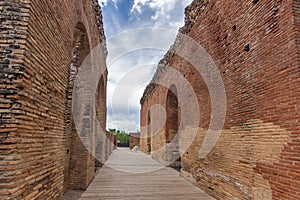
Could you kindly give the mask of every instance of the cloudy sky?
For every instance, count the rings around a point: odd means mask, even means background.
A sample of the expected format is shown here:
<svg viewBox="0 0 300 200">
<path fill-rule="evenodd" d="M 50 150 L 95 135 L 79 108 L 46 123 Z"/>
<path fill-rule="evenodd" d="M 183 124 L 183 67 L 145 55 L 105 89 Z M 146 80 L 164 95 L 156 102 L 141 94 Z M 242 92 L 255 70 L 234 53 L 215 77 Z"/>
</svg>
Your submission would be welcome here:
<svg viewBox="0 0 300 200">
<path fill-rule="evenodd" d="M 174 41 L 178 28 L 184 25 L 184 8 L 192 2 L 192 0 L 98 0 L 102 7 L 103 15 L 103 19 L 109 54 L 108 63 L 108 70 L 109 74 L 108 81 L 108 97 L 107 101 L 108 109 L 107 128 L 114 128 L 128 132 L 134 132 L 139 130 L 140 104 L 139 102 L 145 88 L 150 81 L 156 69 L 158 63 L 162 58 L 168 48 Z M 162 40 L 157 40 L 158 33 L 164 36 Z M 143 28 L 156 27 L 156 32 L 151 29 L 145 29 Z M 169 30 L 171 31 L 163 31 L 163 29 Z"/>
</svg>

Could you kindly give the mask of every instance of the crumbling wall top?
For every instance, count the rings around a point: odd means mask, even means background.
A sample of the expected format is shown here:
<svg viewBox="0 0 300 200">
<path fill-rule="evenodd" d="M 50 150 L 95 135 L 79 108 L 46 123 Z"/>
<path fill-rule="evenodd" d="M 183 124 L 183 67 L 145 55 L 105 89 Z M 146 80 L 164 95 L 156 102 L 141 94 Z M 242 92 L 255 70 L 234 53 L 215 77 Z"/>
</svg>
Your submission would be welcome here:
<svg viewBox="0 0 300 200">
<path fill-rule="evenodd" d="M 177 47 L 181 44 L 181 40 L 180 35 L 182 34 L 186 35 L 189 34 L 192 28 L 196 22 L 198 18 L 209 2 L 209 0 L 194 0 L 190 5 L 186 7 L 185 12 L 185 25 L 181 28 L 179 29 L 179 33 L 176 38 L 174 43 L 164 57 L 159 63 L 157 67 L 157 69 L 150 83 L 146 88 L 140 102 L 142 105 L 147 99 L 155 90 L 157 85 L 156 84 L 164 74 L 166 70 L 166 67 L 174 56 Z"/>
<path fill-rule="evenodd" d="M 98 0 L 93 0 L 92 3 L 94 11 L 95 11 L 96 19 L 97 26 L 100 34 L 100 39 L 101 43 L 104 48 L 104 51 L 106 57 L 108 53 L 106 43 L 106 39 L 104 31 L 103 21 L 102 12 L 101 6 L 99 4 Z"/>
</svg>

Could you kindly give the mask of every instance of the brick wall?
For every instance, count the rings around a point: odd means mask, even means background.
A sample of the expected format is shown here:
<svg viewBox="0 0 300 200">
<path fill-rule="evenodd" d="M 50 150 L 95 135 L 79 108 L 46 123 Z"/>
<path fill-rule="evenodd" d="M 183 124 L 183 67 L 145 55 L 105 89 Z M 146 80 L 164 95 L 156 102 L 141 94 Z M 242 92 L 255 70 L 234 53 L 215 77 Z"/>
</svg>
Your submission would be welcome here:
<svg viewBox="0 0 300 200">
<path fill-rule="evenodd" d="M 153 157 L 161 162 L 165 162 L 167 158 L 166 143 L 167 125 L 160 126 L 154 119 L 161 117 L 160 121 L 169 122 L 160 110 L 155 111 L 154 106 L 159 103 L 167 112 L 167 99 L 169 88 L 175 83 L 178 94 L 183 97 L 178 99 L 180 105 L 189 105 L 189 95 L 185 96 L 186 86 L 179 81 L 179 76 L 166 77 L 167 66 L 177 70 L 192 86 L 193 90 L 196 94 L 200 113 L 200 123 L 196 127 L 192 122 L 193 113 L 185 113 L 179 109 L 180 121 L 179 134 L 186 135 L 192 132 L 197 133 L 191 146 L 181 154 L 182 175 L 213 196 L 218 199 L 299 199 L 300 186 L 300 142 L 299 111 L 300 101 L 299 22 L 300 8 L 299 1 L 277 0 L 263 1 L 234 1 L 218 0 L 204 1 L 196 0 L 186 10 L 186 24 L 180 31 L 192 38 L 199 44 L 211 55 L 217 66 L 225 86 L 226 94 L 226 113 L 225 124 L 219 140 L 211 152 L 203 159 L 199 159 L 199 151 L 205 135 L 211 121 L 211 100 L 208 88 L 202 77 L 192 65 L 170 51 L 160 63 L 157 72 L 153 78 L 153 82 L 165 80 L 166 86 L 151 83 L 147 88 L 141 101 L 141 127 L 146 127 L 148 121 L 148 112 L 151 111 L 151 124 L 146 128 L 141 128 L 141 150 L 147 152 L 147 134 L 151 133 L 151 148 Z M 192 54 L 193 50 L 186 44 L 181 44 L 179 38 L 175 43 L 175 49 Z"/>
<path fill-rule="evenodd" d="M 54 1 L 24 1 L 8 0 L 10 1 L 0 1 L 0 115 L 0 193 L 1 199 L 60 199 L 63 193 L 67 188 L 84 189 L 91 181 L 94 175 L 95 158 L 86 151 L 78 137 L 74 128 L 72 116 L 72 82 L 76 74 L 76 69 L 86 56 L 92 49 L 105 40 L 102 24 L 101 10 L 96 0 L 79 1 L 75 0 L 64 1 L 60 0 Z M 105 101 L 107 73 L 103 73 L 103 86 L 98 95 L 101 101 Z M 99 118 L 101 124 L 105 124 L 106 105 L 102 103 Z M 105 59 L 106 53 L 104 49 L 100 58 L 101 66 L 105 68 Z M 97 131 L 91 122 L 89 129 L 93 137 Z M 89 114 L 93 123 L 96 119 L 96 113 Z M 112 149 L 105 151 L 107 155 Z M 92 148 L 98 144 L 91 144 Z M 106 145 L 102 140 L 101 145 Z"/>
<path fill-rule="evenodd" d="M 136 146 L 139 146 L 140 144 L 140 134 L 136 133 L 130 133 L 130 146 L 129 144 L 130 148 L 131 149 L 132 149 Z"/>
</svg>

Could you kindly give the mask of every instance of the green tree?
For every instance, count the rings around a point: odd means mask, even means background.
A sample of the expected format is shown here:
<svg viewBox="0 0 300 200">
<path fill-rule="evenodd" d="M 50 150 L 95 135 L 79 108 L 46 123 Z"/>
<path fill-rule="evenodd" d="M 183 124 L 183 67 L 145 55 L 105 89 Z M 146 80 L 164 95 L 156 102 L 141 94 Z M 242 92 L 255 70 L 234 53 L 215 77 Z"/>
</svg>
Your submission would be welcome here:
<svg viewBox="0 0 300 200">
<path fill-rule="evenodd" d="M 121 143 L 125 143 L 129 144 L 130 140 L 130 135 L 128 134 L 124 131 L 113 129 L 109 128 L 111 129 L 108 129 L 109 132 L 117 136 L 117 140 Z"/>
</svg>

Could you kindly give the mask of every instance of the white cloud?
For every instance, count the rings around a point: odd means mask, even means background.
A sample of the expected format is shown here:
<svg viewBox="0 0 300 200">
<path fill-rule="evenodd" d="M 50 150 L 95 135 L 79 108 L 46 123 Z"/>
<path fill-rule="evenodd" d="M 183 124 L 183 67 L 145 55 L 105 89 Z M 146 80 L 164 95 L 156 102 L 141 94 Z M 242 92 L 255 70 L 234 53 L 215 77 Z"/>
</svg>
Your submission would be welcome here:
<svg viewBox="0 0 300 200">
<path fill-rule="evenodd" d="M 128 0 L 99 0 L 99 3 L 107 8 L 103 10 L 108 51 L 109 52 L 107 60 L 109 76 L 107 88 L 107 105 L 108 109 L 107 124 L 107 128 L 115 128 L 129 132 L 135 131 L 139 129 L 139 123 L 140 99 L 146 86 L 150 81 L 154 73 L 158 63 L 174 41 L 177 34 L 177 29 L 184 24 L 184 8 L 193 0 L 133 0 L 133 6 L 130 8 L 124 6 Z M 158 27 L 153 29 L 143 29 L 144 27 Z M 128 10 L 121 10 L 121 8 L 128 8 Z"/>
<path fill-rule="evenodd" d="M 139 123 L 140 99 L 142 96 L 145 88 L 150 81 L 156 69 L 157 63 L 161 57 L 159 54 L 164 54 L 161 52 L 143 52 L 143 55 L 139 52 L 135 52 L 124 56 L 118 59 L 113 65 L 109 67 L 109 71 L 114 72 L 109 74 L 108 88 L 108 92 L 107 97 L 108 101 L 107 104 L 109 108 L 107 128 L 118 128 L 126 131 L 127 132 L 131 132 L 135 131 L 139 129 Z"/>
<path fill-rule="evenodd" d="M 112 0 L 112 2 L 113 2 L 116 9 L 118 9 L 118 1 L 120 0 Z"/>
<path fill-rule="evenodd" d="M 116 9 L 118 9 L 118 6 L 117 5 L 119 0 L 98 0 L 99 3 L 102 7 L 107 6 L 108 3 L 111 2 L 113 3 Z"/>
<path fill-rule="evenodd" d="M 146 4 L 150 2 L 150 0 L 134 0 L 134 3 L 132 7 L 131 12 L 134 12 L 135 10 L 139 12 L 141 15 L 142 9 L 142 7 L 146 5 Z"/>
<path fill-rule="evenodd" d="M 159 26 L 163 26 L 167 24 L 172 27 L 177 28 L 178 28 L 176 25 L 180 24 L 181 27 L 183 24 L 183 11 L 186 6 L 192 2 L 192 0 L 134 0 L 134 3 L 131 9 L 131 14 L 135 14 L 136 13 L 141 14 L 149 9 L 153 11 L 155 13 L 150 18 L 154 21 L 154 25 Z"/>
<path fill-rule="evenodd" d="M 152 19 L 156 20 L 160 18 L 170 19 L 172 10 L 174 9 L 177 2 L 174 0 L 167 0 L 163 1 L 159 0 L 154 0 L 150 2 L 149 5 L 150 8 L 156 11 L 155 15 L 151 17 L 153 18 Z M 180 1 L 182 0 L 178 0 Z"/>
<path fill-rule="evenodd" d="M 146 28 L 144 29 L 137 29 L 129 31 L 126 31 L 107 40 L 107 45 L 109 52 L 107 61 L 109 76 L 107 88 L 107 99 L 108 113 L 107 128 L 116 128 L 124 130 L 127 132 L 137 131 L 139 123 L 140 99 L 141 98 L 145 88 L 152 78 L 158 63 L 169 48 L 171 43 L 174 41 L 177 31 L 159 28 Z"/>
<path fill-rule="evenodd" d="M 138 122 L 133 122 L 135 121 L 128 120 L 128 115 L 126 114 L 121 114 L 119 115 L 114 115 L 112 116 L 108 115 L 108 117 L 107 122 L 108 120 L 107 126 L 108 130 L 110 128 L 116 129 L 123 130 L 128 133 L 131 132 L 135 132 L 140 129 L 140 126 Z"/>
<path fill-rule="evenodd" d="M 109 0 L 98 0 L 99 3 L 102 7 L 107 5 L 107 4 Z"/>
</svg>

